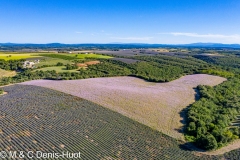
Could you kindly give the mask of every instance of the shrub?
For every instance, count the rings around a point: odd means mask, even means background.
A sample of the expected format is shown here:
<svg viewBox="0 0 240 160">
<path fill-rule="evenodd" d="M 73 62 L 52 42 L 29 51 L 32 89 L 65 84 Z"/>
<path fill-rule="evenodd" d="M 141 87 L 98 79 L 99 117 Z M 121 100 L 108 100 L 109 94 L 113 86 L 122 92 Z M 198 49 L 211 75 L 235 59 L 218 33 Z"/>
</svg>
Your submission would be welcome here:
<svg viewBox="0 0 240 160">
<path fill-rule="evenodd" d="M 2 89 L 0 89 L 0 94 L 3 94 L 4 90 Z"/>
</svg>

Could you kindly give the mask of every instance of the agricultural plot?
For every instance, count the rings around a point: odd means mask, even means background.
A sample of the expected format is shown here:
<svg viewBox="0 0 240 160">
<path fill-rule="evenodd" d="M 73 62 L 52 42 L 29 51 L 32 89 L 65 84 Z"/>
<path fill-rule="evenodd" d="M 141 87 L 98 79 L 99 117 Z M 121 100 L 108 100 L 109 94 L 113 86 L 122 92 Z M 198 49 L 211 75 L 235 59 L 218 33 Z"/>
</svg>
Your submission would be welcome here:
<svg viewBox="0 0 240 160">
<path fill-rule="evenodd" d="M 0 78 L 5 77 L 11 77 L 16 75 L 16 72 L 14 71 L 8 71 L 1 69 L 0 70 Z"/>
<path fill-rule="evenodd" d="M 55 58 L 46 57 L 42 57 L 40 60 L 40 63 L 35 64 L 36 67 L 40 67 L 46 65 L 55 65 L 59 62 L 64 64 L 64 65 L 68 64 L 72 64 L 72 61 L 70 60 L 66 60 Z"/>
<path fill-rule="evenodd" d="M 82 68 L 86 68 L 90 65 L 95 65 L 100 63 L 100 61 L 90 61 L 82 63 L 77 63 L 77 66 Z"/>
<path fill-rule="evenodd" d="M 102 50 L 104 51 L 94 51 L 95 53 L 104 54 L 116 56 L 132 56 L 139 55 L 137 56 L 152 55 L 156 55 L 160 53 L 157 52 L 152 50 L 146 49 L 141 50 L 143 49 L 121 49 L 117 51 Z"/>
<path fill-rule="evenodd" d="M 83 59 L 91 58 L 94 59 L 107 59 L 112 58 L 111 56 L 107 56 L 99 54 L 71 54 L 73 53 L 69 54 L 71 53 L 67 54 L 61 54 L 63 53 L 54 54 L 50 53 L 52 54 L 40 54 L 41 56 L 55 58 L 67 60 Z"/>
<path fill-rule="evenodd" d="M 26 152 L 31 151 L 40 151 L 48 153 L 60 153 L 63 151 L 72 153 L 81 152 L 81 159 L 86 159 L 90 160 L 97 159 L 170 159 L 176 160 L 195 159 L 220 159 L 219 157 L 202 155 L 201 157 L 195 156 L 194 152 L 183 150 L 179 147 L 181 143 L 161 133 L 117 113 L 86 100 L 63 93 L 41 87 L 21 85 L 10 86 L 3 88 L 9 93 L 0 97 L 0 150 L 3 151 L 13 150 Z"/>
<path fill-rule="evenodd" d="M 71 54 L 71 56 L 74 56 L 80 59 L 92 58 L 101 59 L 106 59 L 113 58 L 111 56 L 107 56 L 98 54 Z"/>
<path fill-rule="evenodd" d="M 38 58 L 42 56 L 39 56 L 31 54 L 1 54 L 0 52 L 0 59 L 9 60 L 14 60 L 25 59 L 34 58 Z"/>
<path fill-rule="evenodd" d="M 218 156 L 211 156 L 199 154 L 195 152 L 184 149 L 182 143 L 174 139 L 124 116 L 120 114 L 83 99 L 60 92 L 36 86 L 18 85 L 3 87 L 9 93 L 0 97 L 0 150 L 4 151 L 13 150 L 27 151 L 31 150 L 36 151 L 40 151 L 48 153 L 60 153 L 63 151 L 72 153 L 81 152 L 81 159 L 85 159 L 89 160 L 96 159 L 151 159 L 162 160 L 166 159 L 179 160 L 195 160 L 206 159 L 204 160 L 240 159 L 239 150 L 234 151 Z"/>
<path fill-rule="evenodd" d="M 40 80 L 32 81 L 21 83 L 27 85 L 33 85 L 45 87 L 60 91 L 89 100 L 122 114 L 150 127 L 170 136 L 178 139 L 183 140 L 182 127 L 183 127 L 182 118 L 180 115 L 181 110 L 195 101 L 196 94 L 193 88 L 199 85 L 208 85 L 213 86 L 221 83 L 226 79 L 221 77 L 201 74 L 189 75 L 168 83 L 151 83 L 137 78 L 129 77 L 102 78 L 86 79 L 82 80 L 62 81 Z"/>
</svg>

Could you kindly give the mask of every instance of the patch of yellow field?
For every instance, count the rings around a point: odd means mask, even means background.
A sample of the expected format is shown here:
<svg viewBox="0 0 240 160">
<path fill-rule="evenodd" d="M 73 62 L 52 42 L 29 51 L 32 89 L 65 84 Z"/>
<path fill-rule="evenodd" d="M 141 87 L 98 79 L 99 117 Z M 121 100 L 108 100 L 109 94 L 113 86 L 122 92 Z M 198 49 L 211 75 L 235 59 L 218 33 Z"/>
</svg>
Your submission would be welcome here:
<svg viewBox="0 0 240 160">
<path fill-rule="evenodd" d="M 40 56 L 29 54 L 0 54 L 0 59 L 9 60 L 17 60 L 24 59 L 33 58 L 42 57 Z"/>
</svg>

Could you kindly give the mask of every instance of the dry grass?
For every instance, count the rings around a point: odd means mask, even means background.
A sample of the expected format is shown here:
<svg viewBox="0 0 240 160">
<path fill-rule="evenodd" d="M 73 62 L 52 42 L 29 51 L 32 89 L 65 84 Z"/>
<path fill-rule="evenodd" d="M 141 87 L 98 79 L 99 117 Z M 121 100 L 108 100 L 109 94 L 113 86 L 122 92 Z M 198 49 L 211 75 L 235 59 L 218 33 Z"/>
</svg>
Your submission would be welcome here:
<svg viewBox="0 0 240 160">
<path fill-rule="evenodd" d="M 99 64 L 101 62 L 99 61 L 88 61 L 90 62 L 85 62 L 86 65 L 92 65 Z"/>
<path fill-rule="evenodd" d="M 97 78 L 80 80 L 62 81 L 40 80 L 31 81 L 22 83 L 28 85 L 35 85 L 50 88 L 83 98 L 94 102 L 115 111 L 120 113 L 137 121 L 160 131 L 172 137 L 183 140 L 183 134 L 178 131 L 183 125 L 181 122 L 182 119 L 180 115 L 181 110 L 195 101 L 195 92 L 193 88 L 200 84 L 213 86 L 221 83 L 227 79 L 224 78 L 210 75 L 200 74 L 195 75 L 189 75 L 167 83 L 155 83 L 147 82 L 138 78 L 130 77 Z"/>
<path fill-rule="evenodd" d="M 90 65 L 95 65 L 100 63 L 100 61 L 91 61 L 83 63 L 78 63 L 77 66 L 80 67 L 86 67 Z"/>
<path fill-rule="evenodd" d="M 12 77 L 16 75 L 16 72 L 14 71 L 8 71 L 1 69 L 0 70 L 0 78 L 5 77 Z"/>
</svg>

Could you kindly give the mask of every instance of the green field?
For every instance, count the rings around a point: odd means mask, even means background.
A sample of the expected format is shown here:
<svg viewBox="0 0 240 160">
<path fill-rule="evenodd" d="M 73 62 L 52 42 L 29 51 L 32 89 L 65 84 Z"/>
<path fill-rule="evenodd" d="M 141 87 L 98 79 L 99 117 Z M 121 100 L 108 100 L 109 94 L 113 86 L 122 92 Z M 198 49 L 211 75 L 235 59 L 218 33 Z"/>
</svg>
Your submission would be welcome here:
<svg viewBox="0 0 240 160">
<path fill-rule="evenodd" d="M 1 52 L 0 55 L 0 59 L 9 60 L 30 59 L 29 58 L 47 57 L 62 59 L 66 60 L 81 59 L 94 58 L 99 59 L 107 59 L 112 58 L 111 56 L 107 56 L 98 54 L 66 54 L 58 53 L 60 54 L 52 53 L 19 53 L 15 52 L 7 53 Z"/>
<path fill-rule="evenodd" d="M 114 57 L 108 56 L 97 54 L 61 54 L 63 53 L 56 54 L 50 53 L 52 54 L 38 54 L 41 56 L 55 58 L 67 60 L 83 59 L 91 58 L 96 59 L 109 59 Z"/>
<path fill-rule="evenodd" d="M 96 58 L 96 59 L 100 58 L 101 59 L 106 59 L 112 58 L 114 57 L 102 55 L 98 54 L 71 54 L 70 56 L 76 57 L 80 59 L 92 58 Z"/>
<path fill-rule="evenodd" d="M 24 59 L 35 58 L 42 57 L 37 55 L 31 54 L 2 54 L 1 52 L 0 57 L 0 59 L 9 60 L 15 60 Z"/>
<path fill-rule="evenodd" d="M 66 67 L 64 66 L 55 66 L 53 67 L 47 67 L 39 69 L 36 69 L 40 71 L 40 70 L 44 71 L 48 71 L 55 70 L 57 72 L 78 72 L 77 69 L 71 70 L 66 70 Z"/>
<path fill-rule="evenodd" d="M 63 63 L 64 65 L 69 64 L 70 64 L 74 63 L 70 60 L 59 59 L 57 58 L 43 57 L 45 58 L 40 59 L 40 63 L 34 65 L 37 67 L 40 67 L 46 65 L 55 65 L 59 62 Z"/>
</svg>

